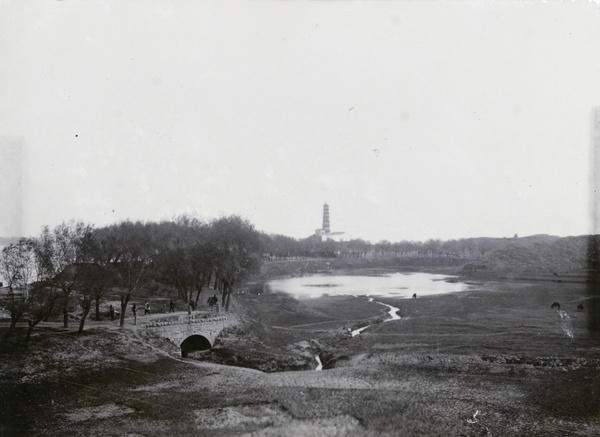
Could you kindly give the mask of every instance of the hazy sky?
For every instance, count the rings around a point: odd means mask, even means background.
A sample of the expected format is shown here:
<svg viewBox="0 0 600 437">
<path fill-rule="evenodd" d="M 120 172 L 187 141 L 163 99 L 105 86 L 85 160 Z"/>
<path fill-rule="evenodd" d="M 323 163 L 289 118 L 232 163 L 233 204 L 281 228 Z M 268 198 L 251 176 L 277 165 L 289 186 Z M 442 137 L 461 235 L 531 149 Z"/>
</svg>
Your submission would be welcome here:
<svg viewBox="0 0 600 437">
<path fill-rule="evenodd" d="M 71 217 L 102 225 L 126 219 L 161 220 L 183 213 L 196 213 L 205 219 L 237 213 L 250 220 L 260 230 L 304 238 L 321 226 L 322 204 L 329 202 L 332 229 L 373 241 L 542 234 L 575 235 L 589 233 L 591 121 L 593 108 L 600 105 L 600 6 L 586 1 L 566 2 L 506 1 L 497 2 L 321 1 L 31 1 L 5 0 L 0 3 L 0 155 L 3 170 L 2 209 L 20 199 L 23 212 L 3 213 L 0 235 L 37 235 L 44 224 L 53 226 Z"/>
</svg>

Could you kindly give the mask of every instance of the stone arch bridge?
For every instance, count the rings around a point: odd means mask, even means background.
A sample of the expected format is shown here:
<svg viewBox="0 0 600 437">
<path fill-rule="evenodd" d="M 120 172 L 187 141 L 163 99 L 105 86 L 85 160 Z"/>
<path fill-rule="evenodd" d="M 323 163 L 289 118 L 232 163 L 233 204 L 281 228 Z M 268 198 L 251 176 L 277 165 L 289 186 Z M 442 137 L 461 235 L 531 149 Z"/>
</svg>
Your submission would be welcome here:
<svg viewBox="0 0 600 437">
<path fill-rule="evenodd" d="M 164 338 L 178 345 L 181 349 L 182 357 L 186 357 L 189 352 L 210 349 L 214 344 L 215 339 L 224 328 L 233 324 L 233 320 L 224 315 L 211 313 L 200 312 L 196 312 L 192 314 L 166 316 L 152 319 L 142 324 L 147 331 Z"/>
</svg>

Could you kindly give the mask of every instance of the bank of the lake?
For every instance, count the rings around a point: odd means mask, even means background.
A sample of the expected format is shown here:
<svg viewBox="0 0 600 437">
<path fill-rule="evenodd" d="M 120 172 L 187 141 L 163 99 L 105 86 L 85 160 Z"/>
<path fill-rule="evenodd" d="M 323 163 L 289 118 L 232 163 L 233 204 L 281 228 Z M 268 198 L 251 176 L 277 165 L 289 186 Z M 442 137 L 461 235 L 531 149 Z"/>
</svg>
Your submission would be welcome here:
<svg viewBox="0 0 600 437">
<path fill-rule="evenodd" d="M 408 271 L 415 272 L 424 272 L 457 275 L 461 274 L 462 268 L 469 260 L 446 258 L 402 258 L 368 259 L 326 258 L 315 259 L 309 258 L 270 262 L 264 262 L 259 273 L 253 277 L 251 282 L 260 282 L 272 279 L 330 272 L 334 272 L 338 274 L 360 274 L 364 272 Z"/>
</svg>

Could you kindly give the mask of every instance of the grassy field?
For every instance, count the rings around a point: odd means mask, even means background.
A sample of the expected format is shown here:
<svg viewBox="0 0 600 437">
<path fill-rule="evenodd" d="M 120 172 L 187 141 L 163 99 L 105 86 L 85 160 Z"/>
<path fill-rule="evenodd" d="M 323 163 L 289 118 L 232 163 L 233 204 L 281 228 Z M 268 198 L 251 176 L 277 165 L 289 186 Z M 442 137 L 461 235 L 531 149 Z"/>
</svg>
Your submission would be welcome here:
<svg viewBox="0 0 600 437">
<path fill-rule="evenodd" d="M 377 300 L 400 308 L 401 320 L 386 322 L 388 309 L 363 297 L 334 297 L 299 301 L 279 294 L 235 294 L 234 309 L 242 324 L 225 331 L 212 351 L 195 353 L 192 359 L 180 359 L 177 347 L 163 340 L 150 337 L 143 331 L 94 329 L 81 336 L 59 330 L 48 331 L 35 338 L 28 349 L 18 348 L 2 353 L 2 381 L 0 385 L 0 436 L 88 436 L 243 435 L 272 436 L 530 436 L 600 435 L 600 339 L 588 332 L 589 302 L 587 285 L 552 282 L 480 282 L 467 292 L 406 300 L 381 298 Z M 351 337 L 346 330 L 371 325 L 357 337 Z M 316 372 L 315 354 L 320 356 L 326 370 Z M 564 314 L 549 308 L 554 301 L 560 302 Z M 232 367 L 217 363 L 226 363 L 256 368 Z M 578 303 L 584 304 L 584 311 L 576 312 Z"/>
</svg>

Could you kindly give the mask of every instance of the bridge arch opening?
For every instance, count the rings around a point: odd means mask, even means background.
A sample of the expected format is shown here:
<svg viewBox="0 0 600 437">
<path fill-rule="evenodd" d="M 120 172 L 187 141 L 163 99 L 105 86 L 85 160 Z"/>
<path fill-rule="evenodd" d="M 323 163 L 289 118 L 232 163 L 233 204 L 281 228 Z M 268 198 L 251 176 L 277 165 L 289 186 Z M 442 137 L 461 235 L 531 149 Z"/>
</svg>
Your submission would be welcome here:
<svg viewBox="0 0 600 437">
<path fill-rule="evenodd" d="M 192 335 L 184 340 L 181 345 L 181 353 L 182 357 L 186 357 L 190 352 L 199 351 L 209 350 L 212 346 L 209 340 L 205 337 L 201 335 Z"/>
</svg>

